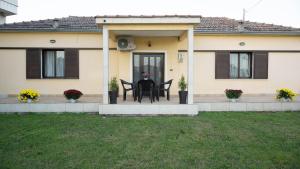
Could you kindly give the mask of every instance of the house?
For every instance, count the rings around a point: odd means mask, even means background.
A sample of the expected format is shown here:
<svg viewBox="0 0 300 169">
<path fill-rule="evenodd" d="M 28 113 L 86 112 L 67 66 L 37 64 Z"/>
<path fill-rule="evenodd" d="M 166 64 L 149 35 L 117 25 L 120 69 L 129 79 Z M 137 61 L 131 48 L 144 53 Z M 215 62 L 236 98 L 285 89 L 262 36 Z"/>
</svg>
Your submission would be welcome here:
<svg viewBox="0 0 300 169">
<path fill-rule="evenodd" d="M 187 76 L 188 90 L 188 103 L 193 105 L 193 95 L 216 95 L 223 94 L 226 88 L 242 89 L 245 94 L 259 95 L 264 94 L 274 94 L 277 88 L 288 87 L 300 94 L 300 29 L 284 26 L 246 21 L 242 22 L 224 17 L 207 17 L 184 15 L 146 16 L 116 15 L 112 16 L 82 17 L 72 16 L 64 18 L 33 21 L 0 25 L 0 94 L 16 95 L 23 88 L 33 88 L 38 89 L 42 95 L 57 95 L 69 88 L 78 89 L 88 95 L 101 94 L 103 98 L 103 104 L 108 104 L 108 84 L 111 77 L 115 77 L 132 82 L 139 80 L 141 73 L 147 70 L 156 82 L 162 82 L 170 79 L 174 80 L 171 90 L 171 95 L 178 95 L 177 83 L 181 75 Z M 128 39 L 124 43 L 130 43 L 132 50 L 119 50 L 123 42 L 120 38 Z"/>
</svg>

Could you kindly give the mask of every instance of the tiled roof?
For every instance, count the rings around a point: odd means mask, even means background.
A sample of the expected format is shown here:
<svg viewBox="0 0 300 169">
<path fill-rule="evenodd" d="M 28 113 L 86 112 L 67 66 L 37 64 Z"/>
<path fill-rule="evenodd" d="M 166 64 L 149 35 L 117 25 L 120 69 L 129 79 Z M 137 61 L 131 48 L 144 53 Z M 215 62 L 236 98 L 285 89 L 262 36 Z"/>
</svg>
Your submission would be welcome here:
<svg viewBox="0 0 300 169">
<path fill-rule="evenodd" d="M 81 32 L 88 32 L 99 31 L 95 22 L 95 17 L 83 17 L 71 16 L 69 17 L 59 18 L 43 20 L 34 21 L 22 22 L 8 24 L 0 25 L 0 31 L 3 30 L 8 30 L 6 31 L 13 30 L 19 30 L 38 31 L 56 31 L 61 32 L 59 31 L 66 32 L 78 31 Z M 54 26 L 56 21 L 58 26 Z"/>
<path fill-rule="evenodd" d="M 161 17 L 201 17 L 201 23 L 195 26 L 195 31 L 202 33 L 236 33 L 240 32 L 247 33 L 286 33 L 293 32 L 300 33 L 300 28 L 294 28 L 285 26 L 269 24 L 261 23 L 246 21 L 242 24 L 242 28 L 238 20 L 231 19 L 223 17 L 207 17 L 184 15 L 165 15 L 161 16 L 157 15 L 153 16 L 152 15 L 148 16 L 143 15 L 139 16 L 123 15 L 116 15 L 114 16 L 96 16 L 99 17 Z M 85 17 L 71 16 L 69 17 L 34 21 L 13 23 L 9 24 L 0 25 L 0 31 L 46 31 L 69 32 L 98 32 L 102 30 L 96 27 L 95 17 Z M 55 26 L 55 22 L 57 22 L 57 26 Z"/>
<path fill-rule="evenodd" d="M 202 16 L 200 15 L 103 15 L 99 16 L 99 15 L 95 17 L 97 18 L 166 18 L 167 17 L 171 18 L 175 17 L 184 18 L 202 18 Z"/>
<path fill-rule="evenodd" d="M 225 17 L 205 17 L 201 18 L 201 23 L 196 26 L 195 29 L 201 32 L 222 32 L 220 33 L 230 32 L 234 33 L 235 32 L 241 32 L 242 29 L 245 32 L 289 32 L 300 31 L 300 28 L 296 28 L 278 25 L 262 23 L 254 22 L 247 21 L 243 22 L 242 27 L 240 21 L 234 19 L 230 19 Z"/>
</svg>

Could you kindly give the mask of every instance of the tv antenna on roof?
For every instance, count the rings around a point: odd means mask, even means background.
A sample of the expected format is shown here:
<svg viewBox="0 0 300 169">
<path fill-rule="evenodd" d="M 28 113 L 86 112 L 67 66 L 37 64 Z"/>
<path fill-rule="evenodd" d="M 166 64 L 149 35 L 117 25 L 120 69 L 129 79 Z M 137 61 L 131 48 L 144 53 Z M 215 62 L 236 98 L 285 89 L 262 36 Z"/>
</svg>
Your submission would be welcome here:
<svg viewBox="0 0 300 169">
<path fill-rule="evenodd" d="M 246 13 L 252 12 L 251 11 L 251 10 L 258 6 L 263 0 L 258 0 L 257 2 L 247 9 L 243 8 L 243 22 L 244 22 L 246 17 Z"/>
</svg>

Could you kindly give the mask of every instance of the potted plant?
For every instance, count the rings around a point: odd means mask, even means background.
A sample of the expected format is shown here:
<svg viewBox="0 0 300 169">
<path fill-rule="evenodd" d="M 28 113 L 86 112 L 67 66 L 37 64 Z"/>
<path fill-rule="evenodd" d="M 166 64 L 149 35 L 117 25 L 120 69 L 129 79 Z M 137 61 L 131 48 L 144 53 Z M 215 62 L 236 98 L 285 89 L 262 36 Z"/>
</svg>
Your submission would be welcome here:
<svg viewBox="0 0 300 169">
<path fill-rule="evenodd" d="M 179 100 L 180 104 L 187 104 L 187 99 L 188 91 L 186 91 L 187 85 L 186 80 L 185 82 L 185 77 L 182 75 L 178 83 L 178 86 L 180 90 L 179 93 Z"/>
<path fill-rule="evenodd" d="M 284 88 L 277 90 L 277 92 L 276 99 L 287 102 L 292 101 L 296 95 L 296 93 L 290 89 L 286 88 Z"/>
<path fill-rule="evenodd" d="M 242 94 L 243 93 L 242 90 L 228 89 L 226 89 L 225 92 L 227 98 L 232 102 L 236 102 Z"/>
<path fill-rule="evenodd" d="M 118 84 L 117 79 L 116 77 L 113 77 L 110 82 L 109 87 L 109 91 L 110 89 L 109 94 L 109 98 L 110 104 L 117 104 L 118 88 L 119 88 Z"/>
<path fill-rule="evenodd" d="M 74 89 L 70 89 L 65 91 L 64 90 L 64 95 L 66 98 L 67 99 L 68 99 L 70 103 L 74 103 L 83 95 L 82 92 Z"/>
<path fill-rule="evenodd" d="M 30 103 L 37 101 L 40 96 L 39 92 L 37 90 L 31 89 L 24 89 L 20 91 L 18 96 L 18 100 L 21 102 L 25 102 Z"/>
</svg>

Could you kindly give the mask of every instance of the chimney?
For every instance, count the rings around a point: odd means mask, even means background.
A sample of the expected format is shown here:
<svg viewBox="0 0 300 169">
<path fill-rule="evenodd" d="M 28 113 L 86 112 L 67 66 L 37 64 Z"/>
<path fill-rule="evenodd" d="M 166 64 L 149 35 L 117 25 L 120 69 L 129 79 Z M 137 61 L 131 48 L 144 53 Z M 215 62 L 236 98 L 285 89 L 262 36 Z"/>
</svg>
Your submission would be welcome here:
<svg viewBox="0 0 300 169">
<path fill-rule="evenodd" d="M 54 29 L 58 28 L 59 24 L 58 20 L 59 21 L 58 19 L 54 19 L 53 21 L 53 25 L 52 25 Z"/>
</svg>

